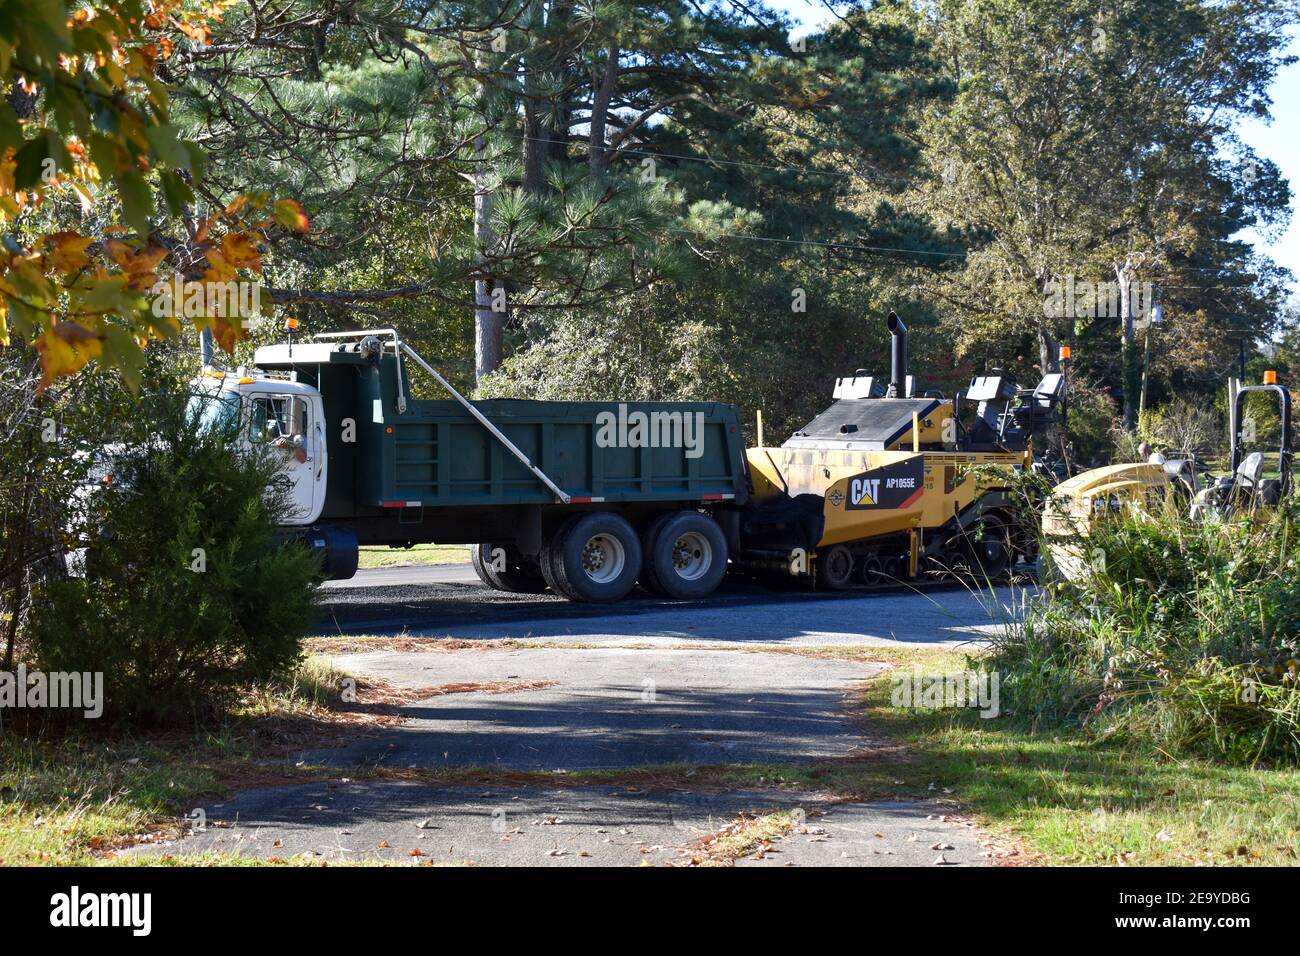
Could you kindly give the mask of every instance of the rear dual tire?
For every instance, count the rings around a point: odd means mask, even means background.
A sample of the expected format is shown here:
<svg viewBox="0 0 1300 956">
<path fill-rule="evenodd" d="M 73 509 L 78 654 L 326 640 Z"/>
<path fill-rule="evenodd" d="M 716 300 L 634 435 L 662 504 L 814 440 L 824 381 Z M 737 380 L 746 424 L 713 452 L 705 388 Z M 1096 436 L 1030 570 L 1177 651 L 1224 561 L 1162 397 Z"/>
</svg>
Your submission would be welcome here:
<svg viewBox="0 0 1300 956">
<path fill-rule="evenodd" d="M 642 547 L 634 529 L 622 516 L 606 512 L 594 512 L 572 517 L 559 529 L 542 555 L 539 568 L 554 592 L 575 601 L 606 603 L 622 599 L 634 586 L 642 567 Z"/>
<path fill-rule="evenodd" d="M 529 561 L 513 547 L 488 543 L 471 546 L 471 563 L 477 575 L 484 584 L 496 590 L 514 593 L 543 593 L 548 586 L 538 562 Z"/>
<path fill-rule="evenodd" d="M 726 572 L 728 560 L 728 549 L 725 536 L 716 522 L 701 512 L 685 510 L 661 516 L 650 524 L 643 537 L 644 564 L 640 578 L 642 586 L 652 593 L 677 599 L 701 599 L 716 590 Z"/>
<path fill-rule="evenodd" d="M 624 518 L 611 512 L 595 512 L 574 516 L 558 529 L 541 557 L 539 570 L 553 592 L 575 601 L 605 603 L 619 600 L 628 594 L 638 579 L 652 593 L 677 599 L 700 599 L 715 591 L 727 570 L 728 550 L 725 535 L 715 521 L 700 512 L 684 510 L 655 518 L 641 538 Z"/>
</svg>

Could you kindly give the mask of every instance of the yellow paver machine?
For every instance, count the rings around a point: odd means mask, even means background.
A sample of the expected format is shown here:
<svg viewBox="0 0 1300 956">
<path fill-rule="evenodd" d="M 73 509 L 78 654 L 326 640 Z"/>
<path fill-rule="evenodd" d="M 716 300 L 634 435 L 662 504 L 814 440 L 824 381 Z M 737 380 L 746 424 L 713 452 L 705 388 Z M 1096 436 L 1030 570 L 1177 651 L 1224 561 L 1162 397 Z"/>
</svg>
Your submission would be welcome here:
<svg viewBox="0 0 1300 956">
<path fill-rule="evenodd" d="M 1032 435 L 1065 418 L 1064 376 L 1050 373 L 1033 389 L 1018 388 L 1000 369 L 972 380 L 965 393 L 949 399 L 937 391 L 918 392 L 914 378 L 907 374 L 907 328 L 892 311 L 887 322 L 892 337 L 890 382 L 886 385 L 862 371 L 836 382 L 832 404 L 779 447 L 754 447 L 746 452 L 753 490 L 749 508 L 741 519 L 741 564 L 814 577 L 819 587 L 833 589 L 966 572 L 993 579 L 1005 575 L 1018 559 L 1033 557 L 1036 533 L 1020 526 L 1008 479 L 1014 472 L 1033 468 Z M 963 408 L 975 407 L 968 424 Z"/>
</svg>

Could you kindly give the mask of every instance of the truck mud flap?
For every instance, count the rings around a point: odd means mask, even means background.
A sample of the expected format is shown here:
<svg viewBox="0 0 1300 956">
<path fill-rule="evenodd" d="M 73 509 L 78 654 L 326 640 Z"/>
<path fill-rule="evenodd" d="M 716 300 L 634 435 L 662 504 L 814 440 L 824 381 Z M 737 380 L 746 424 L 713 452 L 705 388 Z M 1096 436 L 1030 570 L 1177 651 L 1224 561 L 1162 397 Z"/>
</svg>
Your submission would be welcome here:
<svg viewBox="0 0 1300 956">
<path fill-rule="evenodd" d="M 321 557 L 324 580 L 348 580 L 355 576 L 358 567 L 359 549 L 357 536 L 352 529 L 336 525 L 323 525 L 299 529 L 286 529 L 281 532 L 281 539 L 288 541 L 300 541 Z"/>
</svg>

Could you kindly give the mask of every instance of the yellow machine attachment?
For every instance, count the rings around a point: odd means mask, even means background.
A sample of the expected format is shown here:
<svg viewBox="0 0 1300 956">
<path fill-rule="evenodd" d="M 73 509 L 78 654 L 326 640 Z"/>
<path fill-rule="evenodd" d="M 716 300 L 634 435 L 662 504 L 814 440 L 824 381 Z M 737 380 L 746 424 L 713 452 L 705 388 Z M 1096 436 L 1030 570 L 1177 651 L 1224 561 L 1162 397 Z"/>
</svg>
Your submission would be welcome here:
<svg viewBox="0 0 1300 956">
<path fill-rule="evenodd" d="M 1028 434 L 1043 423 L 1060 398 L 1060 382 L 1048 381 L 1033 392 L 1017 389 L 998 373 L 974 380 L 966 397 L 980 404 L 975 423 L 968 429 L 959 421 L 958 401 L 938 395 L 915 396 L 911 377 L 906 375 L 906 327 L 891 312 L 889 326 L 893 339 L 892 375 L 887 391 L 866 375 L 837 380 L 833 404 L 779 447 L 756 447 L 747 451 L 755 508 L 741 526 L 747 556 L 786 566 L 795 574 L 815 574 L 820 584 L 832 588 L 912 577 L 922 572 L 966 569 L 1002 574 L 1029 538 L 1015 527 L 1016 512 L 1006 485 L 976 466 L 989 465 L 1006 474 L 1033 466 Z M 797 541 L 793 554 L 784 554 L 780 542 Z"/>
<path fill-rule="evenodd" d="M 1149 513 L 1162 507 L 1174 485 L 1164 464 L 1143 462 L 1111 465 L 1084 472 L 1056 486 L 1044 509 L 1042 527 L 1052 565 L 1064 576 L 1072 579 L 1084 573 L 1091 559 L 1086 541 L 1095 522 L 1107 516 L 1128 512 Z"/>
<path fill-rule="evenodd" d="M 1202 483 L 1193 460 L 1154 456 L 1151 461 L 1107 466 L 1084 472 L 1056 486 L 1044 511 L 1042 526 L 1054 567 L 1067 578 L 1074 578 L 1096 564 L 1087 541 L 1097 522 L 1116 514 L 1155 514 L 1171 504 L 1180 509 L 1190 509 L 1190 517 L 1227 516 L 1241 509 L 1277 506 L 1292 490 L 1293 461 L 1290 390 L 1278 384 L 1276 372 L 1265 371 L 1263 385 L 1241 385 L 1236 379 L 1229 381 L 1230 472 Z M 1248 439 L 1254 436 L 1254 419 L 1247 420 L 1245 402 L 1252 397 L 1274 402 L 1279 420 L 1277 445 L 1265 450 L 1251 449 Z M 1256 415 L 1263 411 L 1257 404 Z"/>
</svg>

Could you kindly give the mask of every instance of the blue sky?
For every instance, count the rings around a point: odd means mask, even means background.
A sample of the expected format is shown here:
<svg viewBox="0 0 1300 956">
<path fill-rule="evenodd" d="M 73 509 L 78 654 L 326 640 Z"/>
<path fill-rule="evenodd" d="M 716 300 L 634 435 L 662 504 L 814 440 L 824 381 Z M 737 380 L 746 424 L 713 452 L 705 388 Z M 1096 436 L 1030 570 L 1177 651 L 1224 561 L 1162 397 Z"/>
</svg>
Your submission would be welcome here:
<svg viewBox="0 0 1300 956">
<path fill-rule="evenodd" d="M 1271 89 L 1273 121 L 1267 125 L 1254 120 L 1244 121 L 1239 128 L 1240 137 L 1260 155 L 1275 162 L 1292 185 L 1291 207 L 1293 219 L 1283 235 L 1264 238 L 1249 232 L 1245 235 L 1256 241 L 1257 247 L 1295 275 L 1291 285 L 1293 299 L 1300 299 L 1300 200 L 1297 196 L 1300 191 L 1300 62 L 1280 71 Z M 769 5 L 784 12 L 801 25 L 797 33 L 806 32 L 830 20 L 832 15 L 822 0 L 768 0 Z M 1292 30 L 1288 53 L 1300 56 L 1300 30 Z"/>
</svg>

